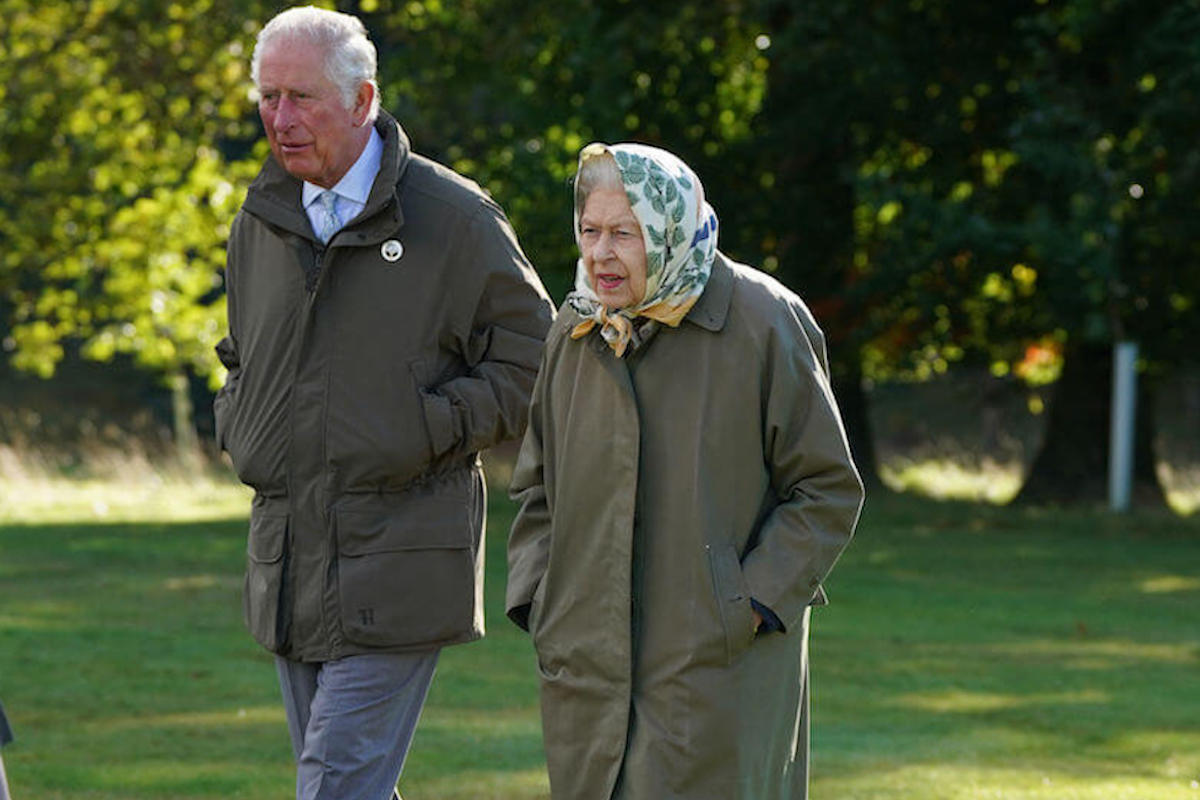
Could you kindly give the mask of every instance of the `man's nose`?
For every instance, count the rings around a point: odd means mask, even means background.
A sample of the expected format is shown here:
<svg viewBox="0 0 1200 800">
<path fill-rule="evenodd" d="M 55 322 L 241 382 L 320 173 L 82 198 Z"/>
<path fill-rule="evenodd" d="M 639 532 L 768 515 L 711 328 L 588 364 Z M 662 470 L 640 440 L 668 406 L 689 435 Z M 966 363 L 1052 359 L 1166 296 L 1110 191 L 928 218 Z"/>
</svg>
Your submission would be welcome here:
<svg viewBox="0 0 1200 800">
<path fill-rule="evenodd" d="M 276 108 L 273 122 L 276 130 L 280 131 L 284 131 L 291 127 L 294 123 L 296 110 L 292 101 L 286 96 L 281 96 L 278 101 Z"/>
</svg>

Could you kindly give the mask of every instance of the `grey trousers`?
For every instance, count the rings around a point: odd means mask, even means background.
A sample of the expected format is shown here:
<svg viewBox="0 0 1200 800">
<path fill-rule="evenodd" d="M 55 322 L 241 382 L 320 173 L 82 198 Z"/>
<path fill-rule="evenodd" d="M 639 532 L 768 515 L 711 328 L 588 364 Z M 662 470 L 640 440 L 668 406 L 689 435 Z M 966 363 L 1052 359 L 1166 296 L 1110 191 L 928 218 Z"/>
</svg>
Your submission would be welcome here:
<svg viewBox="0 0 1200 800">
<path fill-rule="evenodd" d="M 439 652 L 434 650 L 413 654 L 369 654 L 321 663 L 302 663 L 276 656 L 276 664 L 297 765 L 296 800 L 385 800 L 400 797 L 395 788 L 432 680 Z"/>
<path fill-rule="evenodd" d="M 0 800 L 10 800 L 9 791 L 2 758 L 0 758 Z"/>
</svg>

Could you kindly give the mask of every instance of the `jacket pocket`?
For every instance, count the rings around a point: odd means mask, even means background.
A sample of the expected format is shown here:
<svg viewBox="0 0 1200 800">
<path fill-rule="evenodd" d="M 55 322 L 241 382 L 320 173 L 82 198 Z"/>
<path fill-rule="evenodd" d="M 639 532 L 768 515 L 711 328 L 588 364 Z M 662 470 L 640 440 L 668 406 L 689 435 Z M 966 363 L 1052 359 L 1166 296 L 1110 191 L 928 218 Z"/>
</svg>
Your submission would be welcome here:
<svg viewBox="0 0 1200 800">
<path fill-rule="evenodd" d="M 338 591 L 343 634 L 348 641 L 361 645 L 384 647 L 413 647 L 475 637 L 482 633 L 481 605 L 470 498 L 419 490 L 401 495 L 415 502 L 336 510 L 338 553 Z"/>
<path fill-rule="evenodd" d="M 751 645 L 755 634 L 752 608 L 749 591 L 735 548 L 730 544 L 717 545 L 706 545 L 715 596 L 723 630 L 726 662 L 731 663 Z"/>
<path fill-rule="evenodd" d="M 428 460 L 432 462 L 455 449 L 463 439 L 460 419 L 452 401 L 447 397 L 437 392 L 431 381 L 430 370 L 425 361 L 419 359 L 410 363 L 413 381 L 417 387 L 429 447 Z"/>
<path fill-rule="evenodd" d="M 280 652 L 284 647 L 288 624 L 282 598 L 285 577 L 288 518 L 287 514 L 268 514 L 255 511 L 252 515 L 247 547 L 247 562 L 243 598 L 244 621 L 253 638 L 262 646 L 273 652 Z"/>
<path fill-rule="evenodd" d="M 214 398 L 213 405 L 215 440 L 220 451 L 227 451 L 229 412 L 232 399 L 229 387 L 223 387 Z"/>
</svg>

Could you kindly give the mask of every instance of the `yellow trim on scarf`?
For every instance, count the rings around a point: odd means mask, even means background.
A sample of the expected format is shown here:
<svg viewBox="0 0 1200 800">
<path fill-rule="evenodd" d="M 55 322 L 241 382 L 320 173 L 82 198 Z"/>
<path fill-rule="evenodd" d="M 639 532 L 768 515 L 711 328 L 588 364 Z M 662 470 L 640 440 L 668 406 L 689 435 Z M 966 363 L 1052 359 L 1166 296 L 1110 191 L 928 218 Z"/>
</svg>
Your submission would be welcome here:
<svg viewBox="0 0 1200 800">
<path fill-rule="evenodd" d="M 623 357 L 633 334 L 633 322 L 629 317 L 618 312 L 610 314 L 607 308 L 601 306 L 599 312 L 599 320 L 603 337 L 619 358 Z M 698 299 L 700 295 L 692 295 L 681 304 L 673 306 L 660 302 L 638 311 L 638 316 L 643 316 L 672 327 L 678 327 L 688 312 Z M 573 328 L 570 335 L 572 339 L 578 339 L 584 336 L 596 326 L 597 319 L 589 316 Z"/>
</svg>

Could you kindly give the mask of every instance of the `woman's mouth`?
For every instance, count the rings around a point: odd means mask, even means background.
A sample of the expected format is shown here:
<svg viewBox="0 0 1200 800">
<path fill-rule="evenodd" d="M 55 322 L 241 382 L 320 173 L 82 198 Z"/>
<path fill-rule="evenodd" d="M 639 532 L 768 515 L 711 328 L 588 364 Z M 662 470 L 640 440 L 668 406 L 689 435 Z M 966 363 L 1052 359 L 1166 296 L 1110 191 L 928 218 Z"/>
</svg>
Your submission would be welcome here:
<svg viewBox="0 0 1200 800">
<path fill-rule="evenodd" d="M 624 281 L 626 277 L 613 274 L 596 274 L 597 288 L 610 291 L 617 289 Z"/>
</svg>

